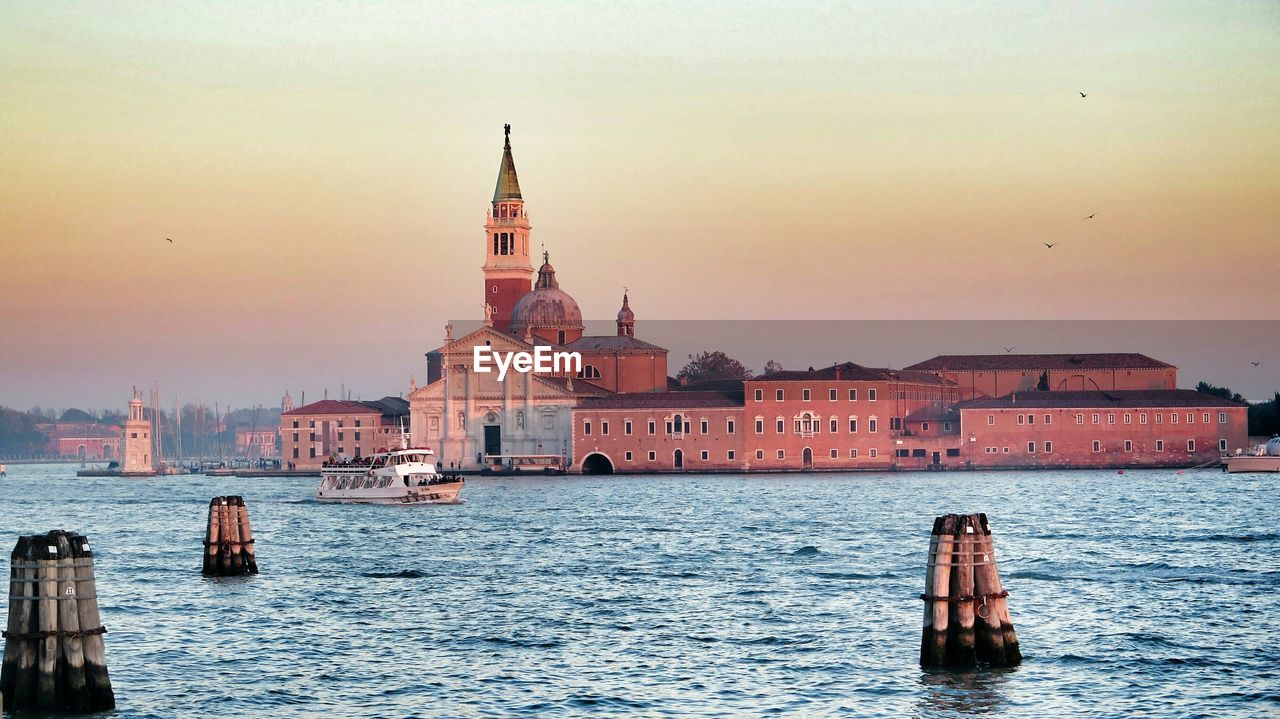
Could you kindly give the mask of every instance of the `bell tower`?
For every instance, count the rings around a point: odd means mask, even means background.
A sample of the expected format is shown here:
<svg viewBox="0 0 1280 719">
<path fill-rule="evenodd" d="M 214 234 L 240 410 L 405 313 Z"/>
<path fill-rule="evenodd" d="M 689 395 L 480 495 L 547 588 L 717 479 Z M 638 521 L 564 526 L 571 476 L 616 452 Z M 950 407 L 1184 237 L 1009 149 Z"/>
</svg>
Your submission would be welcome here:
<svg viewBox="0 0 1280 719">
<path fill-rule="evenodd" d="M 483 268 L 485 287 L 485 304 L 491 306 L 494 328 L 509 332 L 513 307 L 519 299 L 530 292 L 534 273 L 530 258 L 529 237 L 531 228 L 524 206 L 510 144 L 510 124 L 504 126 L 504 149 L 492 202 L 486 218 L 486 258 Z"/>
</svg>

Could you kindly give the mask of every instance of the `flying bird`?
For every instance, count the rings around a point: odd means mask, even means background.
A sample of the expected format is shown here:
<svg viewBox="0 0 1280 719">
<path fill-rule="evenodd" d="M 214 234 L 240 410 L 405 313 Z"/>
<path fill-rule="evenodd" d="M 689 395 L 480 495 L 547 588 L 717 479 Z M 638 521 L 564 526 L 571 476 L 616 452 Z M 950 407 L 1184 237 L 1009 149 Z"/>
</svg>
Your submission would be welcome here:
<svg viewBox="0 0 1280 719">
<path fill-rule="evenodd" d="M 174 241 L 170 238 L 166 238 L 166 239 L 171 245 L 173 242 Z"/>
<path fill-rule="evenodd" d="M 1091 214 L 1085 218 L 1083 219 L 1093 219 L 1096 214 L 1096 212 Z"/>
<path fill-rule="evenodd" d="M 1046 248 L 1050 248 L 1054 247 L 1057 243 L 1043 243 Z"/>
<path fill-rule="evenodd" d="M 1006 352 L 1006 353 L 1010 353 L 1017 347 L 1015 346 L 1009 346 L 1011 347 L 1006 347 L 1004 348 Z"/>
<path fill-rule="evenodd" d="M 1252 364 L 1252 365 L 1256 367 L 1260 365 L 1260 362 L 1255 361 L 1250 363 Z"/>
<path fill-rule="evenodd" d="M 1086 93 L 1082 92 L 1079 92 L 1080 96 L 1083 98 L 1087 97 Z"/>
</svg>

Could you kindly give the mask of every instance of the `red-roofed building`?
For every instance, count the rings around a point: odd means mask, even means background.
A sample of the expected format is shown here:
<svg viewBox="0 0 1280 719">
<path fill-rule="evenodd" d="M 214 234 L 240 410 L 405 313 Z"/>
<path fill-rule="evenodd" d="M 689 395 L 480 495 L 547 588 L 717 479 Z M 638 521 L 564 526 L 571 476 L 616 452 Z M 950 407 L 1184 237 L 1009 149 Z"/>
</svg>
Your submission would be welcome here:
<svg viewBox="0 0 1280 719">
<path fill-rule="evenodd" d="M 399 446 L 401 426 L 408 427 L 408 402 L 398 397 L 385 397 L 375 401 L 321 400 L 282 413 L 280 430 L 282 450 L 281 463 L 303 470 L 318 470 L 330 456 L 356 457 Z"/>
<path fill-rule="evenodd" d="M 1054 391 L 1113 390 L 1171 390 L 1177 388 L 1177 367 L 1138 353 L 1083 353 L 1072 354 L 940 355 L 905 369 L 933 373 L 956 383 L 965 398 L 998 397 L 1016 391 L 1043 389 Z"/>
</svg>

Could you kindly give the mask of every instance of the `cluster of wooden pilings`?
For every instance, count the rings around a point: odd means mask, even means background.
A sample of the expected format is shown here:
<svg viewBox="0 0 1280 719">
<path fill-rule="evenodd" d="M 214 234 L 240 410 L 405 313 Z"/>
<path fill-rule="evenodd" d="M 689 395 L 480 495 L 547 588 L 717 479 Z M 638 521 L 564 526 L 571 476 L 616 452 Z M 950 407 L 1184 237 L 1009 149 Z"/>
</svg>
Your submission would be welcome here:
<svg viewBox="0 0 1280 719">
<path fill-rule="evenodd" d="M 88 540 L 82 535 L 56 530 L 43 535 L 21 536 L 12 552 L 8 619 L 0 677 L 0 693 L 9 711 L 33 710 L 43 712 L 94 712 L 112 709 L 115 705 L 105 657 L 104 629 L 99 616 L 93 556 Z"/>
<path fill-rule="evenodd" d="M 925 582 L 923 627 L 920 661 L 923 666 L 946 667 L 973 667 L 981 663 L 992 666 L 1012 666 L 1021 661 L 1018 639 L 1011 620 L 1006 599 L 1008 595 L 1000 581 L 992 537 L 985 514 L 960 515 L 950 514 L 934 519 Z"/>
<path fill-rule="evenodd" d="M 222 496 L 210 500 L 202 573 L 206 576 L 236 576 L 258 573 L 254 548 L 254 540 L 247 508 L 241 496 Z"/>
</svg>

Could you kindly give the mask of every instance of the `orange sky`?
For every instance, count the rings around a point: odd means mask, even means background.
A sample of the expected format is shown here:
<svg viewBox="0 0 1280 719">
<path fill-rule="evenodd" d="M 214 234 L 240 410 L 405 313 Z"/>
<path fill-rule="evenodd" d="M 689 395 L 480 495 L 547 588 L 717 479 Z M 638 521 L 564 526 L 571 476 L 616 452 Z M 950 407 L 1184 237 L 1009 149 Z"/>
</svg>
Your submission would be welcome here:
<svg viewBox="0 0 1280 719">
<path fill-rule="evenodd" d="M 1280 215 L 1280 10 L 1275 3 L 1078 4 L 1031 9 L 1024 3 L 857 5 L 699 4 L 456 4 L 72 5 L 5 2 L 0 23 L 0 313 L 2 404 L 122 405 L 131 384 L 160 384 L 209 401 L 273 402 L 283 389 L 319 391 L 345 382 L 367 396 L 400 392 L 449 317 L 479 316 L 484 212 L 500 156 L 502 124 L 508 121 L 535 240 L 550 249 L 562 283 L 591 317 L 609 318 L 626 284 L 639 318 L 841 319 L 846 318 L 1274 318 L 1280 297 L 1273 256 Z"/>
</svg>

